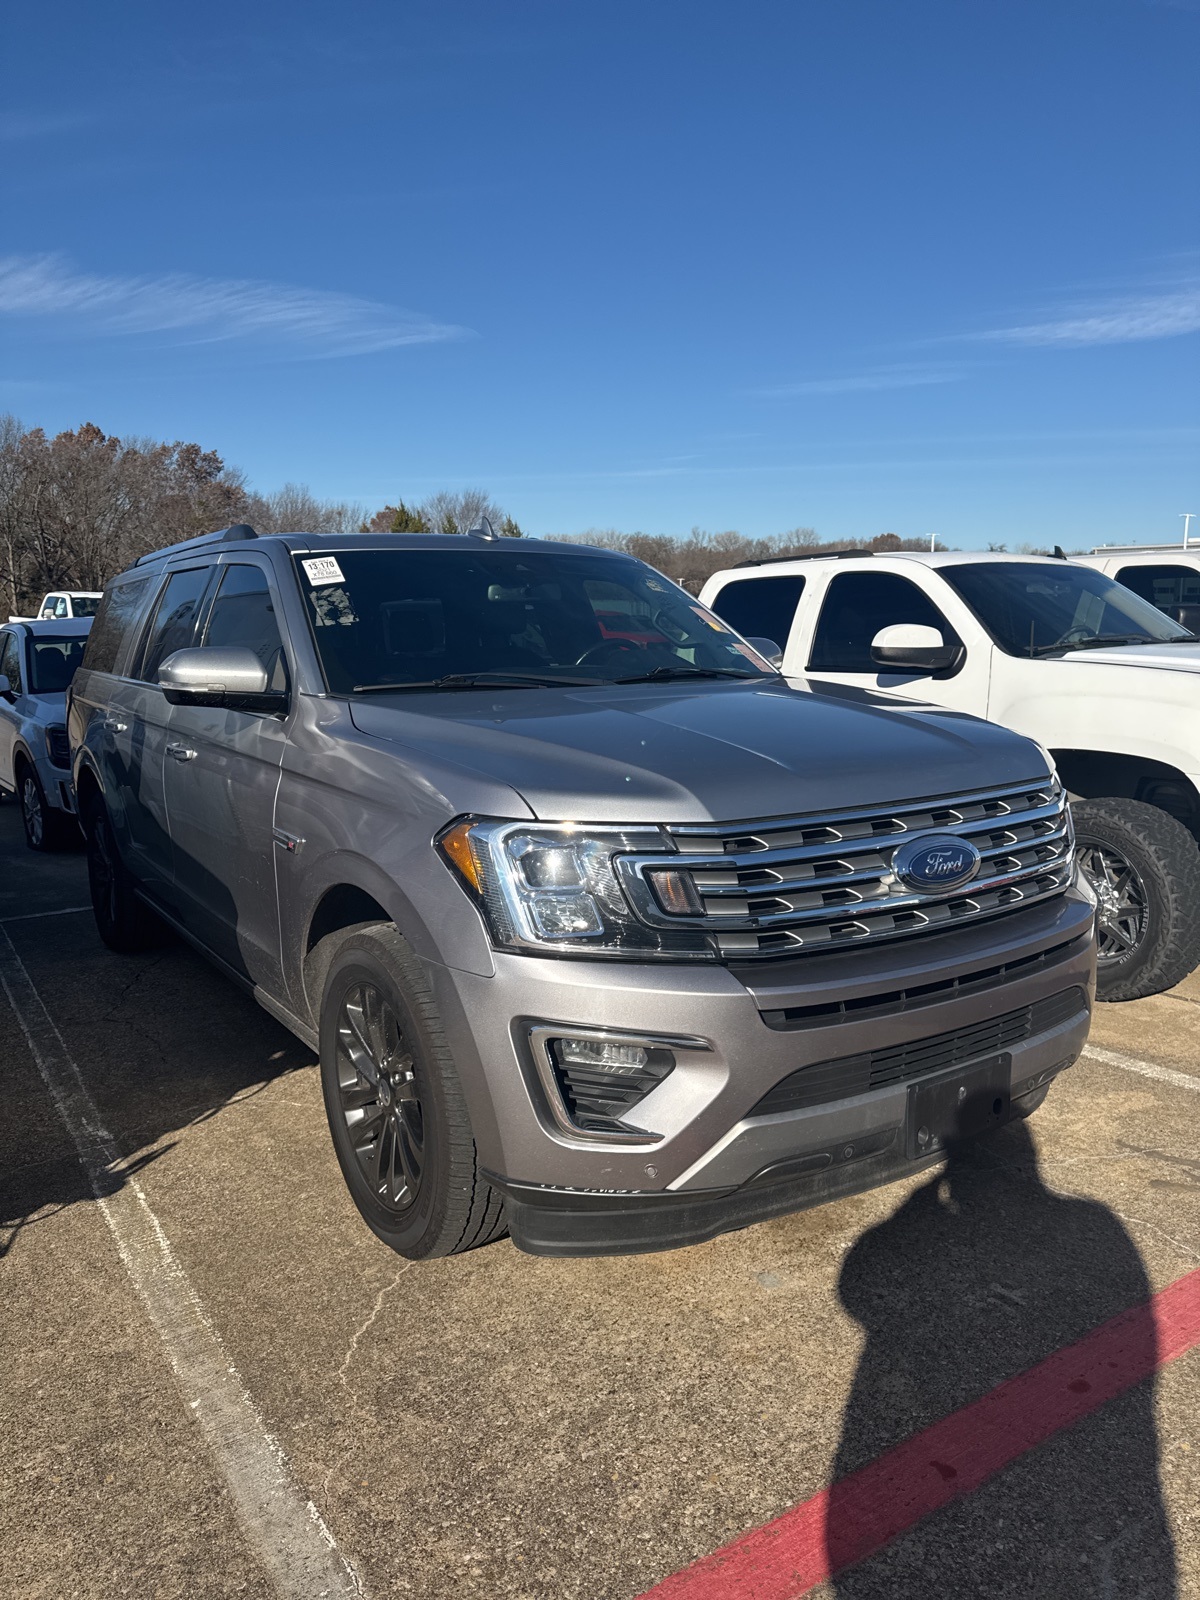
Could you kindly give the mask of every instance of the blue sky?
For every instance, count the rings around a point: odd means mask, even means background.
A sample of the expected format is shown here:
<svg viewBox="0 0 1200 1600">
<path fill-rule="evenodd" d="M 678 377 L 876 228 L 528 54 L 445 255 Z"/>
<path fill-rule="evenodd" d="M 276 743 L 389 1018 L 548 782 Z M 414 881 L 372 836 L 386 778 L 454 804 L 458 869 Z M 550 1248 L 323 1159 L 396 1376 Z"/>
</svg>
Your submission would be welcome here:
<svg viewBox="0 0 1200 1600">
<path fill-rule="evenodd" d="M 1177 537 L 1180 511 L 1200 510 L 1198 143 L 1200 0 L 738 0 L 501 0 L 325 4 L 255 0 L 185 9 L 137 0 L 104 7 L 70 1 L 8 11 L 0 155 L 0 407 L 54 431 L 89 418 L 108 431 L 200 440 L 269 489 L 288 479 L 371 506 L 469 484 L 488 488 L 529 531 L 738 529 L 754 535 L 813 525 L 822 536 L 935 533 L 952 545 Z"/>
</svg>

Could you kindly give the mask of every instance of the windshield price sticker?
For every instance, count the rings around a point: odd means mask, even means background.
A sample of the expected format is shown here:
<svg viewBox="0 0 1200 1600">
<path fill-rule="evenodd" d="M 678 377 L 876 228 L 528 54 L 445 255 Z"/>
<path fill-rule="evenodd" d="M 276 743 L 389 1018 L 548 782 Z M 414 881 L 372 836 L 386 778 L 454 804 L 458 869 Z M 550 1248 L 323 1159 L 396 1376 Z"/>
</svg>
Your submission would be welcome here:
<svg viewBox="0 0 1200 1600">
<path fill-rule="evenodd" d="M 344 576 L 336 559 L 332 557 L 321 557 L 302 560 L 301 564 L 312 586 L 344 582 Z"/>
</svg>

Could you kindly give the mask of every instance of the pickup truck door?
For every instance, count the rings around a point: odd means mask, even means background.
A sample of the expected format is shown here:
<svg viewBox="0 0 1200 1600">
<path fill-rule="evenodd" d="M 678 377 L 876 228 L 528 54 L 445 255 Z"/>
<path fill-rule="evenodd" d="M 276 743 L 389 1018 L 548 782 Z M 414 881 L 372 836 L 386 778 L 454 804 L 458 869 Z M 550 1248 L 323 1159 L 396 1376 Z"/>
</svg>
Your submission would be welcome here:
<svg viewBox="0 0 1200 1600">
<path fill-rule="evenodd" d="M 0 785 L 9 790 L 15 790 L 14 749 L 19 717 L 16 701 L 20 699 L 23 691 L 23 681 L 20 637 L 11 630 L 0 630 L 0 672 L 9 678 L 11 698 L 0 698 Z"/>
<path fill-rule="evenodd" d="M 172 893 L 185 926 L 228 965 L 274 995 L 283 994 L 275 871 L 274 809 L 287 733 L 287 719 L 276 714 L 199 706 L 171 706 L 165 746 L 164 778 L 174 875 Z M 242 645 L 255 651 L 277 688 L 289 682 L 276 602 L 265 565 L 241 556 L 221 564 L 214 598 L 195 641 L 199 645 Z"/>
<path fill-rule="evenodd" d="M 986 717 L 993 645 L 981 626 L 931 570 L 912 562 L 910 571 L 901 572 L 872 562 L 861 567 L 845 564 L 824 574 L 824 582 L 809 582 L 800 603 L 800 614 L 785 656 L 786 673 L 855 685 L 928 702 Z M 881 628 L 905 622 L 937 627 L 946 643 L 958 642 L 964 649 L 960 665 L 950 673 L 934 675 L 882 669 L 871 658 L 871 642 Z"/>
</svg>

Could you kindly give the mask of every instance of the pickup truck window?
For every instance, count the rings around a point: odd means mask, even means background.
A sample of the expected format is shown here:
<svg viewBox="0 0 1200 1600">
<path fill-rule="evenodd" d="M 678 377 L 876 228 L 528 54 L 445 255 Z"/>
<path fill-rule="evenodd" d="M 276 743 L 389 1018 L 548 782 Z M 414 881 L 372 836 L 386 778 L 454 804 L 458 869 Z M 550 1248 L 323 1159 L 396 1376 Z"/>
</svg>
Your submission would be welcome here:
<svg viewBox="0 0 1200 1600">
<path fill-rule="evenodd" d="M 72 598 L 70 610 L 75 618 L 83 618 L 95 615 L 99 604 L 99 597 L 87 595 L 76 595 Z"/>
<path fill-rule="evenodd" d="M 800 574 L 730 580 L 724 585 L 713 602 L 713 610 L 744 636 L 772 639 L 782 650 L 786 648 L 797 605 L 805 586 L 805 576 Z"/>
<path fill-rule="evenodd" d="M 983 563 L 948 564 L 939 569 L 941 575 L 968 605 L 1001 649 L 1013 656 L 1034 656 L 1104 644 L 1165 642 L 1191 639 L 1194 635 L 1167 618 L 1151 604 L 1094 569 L 1067 563 Z"/>
<path fill-rule="evenodd" d="M 938 628 L 946 645 L 960 643 L 956 634 L 924 591 L 907 578 L 888 572 L 845 572 L 835 575 L 827 590 L 814 638 L 809 667 L 813 670 L 880 673 L 880 667 L 871 655 L 871 642 L 882 628 L 895 624 L 914 623 Z"/>
<path fill-rule="evenodd" d="M 1117 570 L 1116 581 L 1148 601 L 1161 611 L 1173 614 L 1177 607 L 1200 607 L 1200 570 L 1180 564 L 1165 563 L 1129 565 Z"/>
<path fill-rule="evenodd" d="M 186 568 L 171 574 L 160 597 L 137 676 L 147 682 L 156 683 L 159 665 L 172 653 L 191 645 L 200 601 L 206 589 L 212 566 Z"/>
<path fill-rule="evenodd" d="M 30 640 L 30 694 L 52 694 L 65 692 L 82 660 L 85 639 L 77 637 L 58 637 L 41 635 Z"/>
<path fill-rule="evenodd" d="M 724 624 L 668 580 L 634 559 L 597 552 L 552 554 L 541 552 L 367 549 L 318 558 L 295 557 L 328 687 L 337 695 L 367 687 L 418 685 L 441 687 L 437 680 L 481 674 L 550 682 L 615 682 L 644 676 L 761 676 L 757 660 Z"/>
<path fill-rule="evenodd" d="M 88 636 L 83 663 L 89 671 L 113 672 L 129 633 L 138 616 L 150 582 L 149 573 L 108 586 L 102 598 L 96 620 Z"/>
</svg>

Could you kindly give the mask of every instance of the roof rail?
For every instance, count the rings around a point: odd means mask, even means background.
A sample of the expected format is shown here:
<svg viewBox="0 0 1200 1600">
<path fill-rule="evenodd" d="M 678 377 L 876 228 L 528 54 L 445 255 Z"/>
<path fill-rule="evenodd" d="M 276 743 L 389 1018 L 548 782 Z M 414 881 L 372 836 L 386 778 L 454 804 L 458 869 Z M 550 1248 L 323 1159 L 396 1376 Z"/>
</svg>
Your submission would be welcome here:
<svg viewBox="0 0 1200 1600">
<path fill-rule="evenodd" d="M 241 542 L 259 537 L 255 529 L 247 523 L 237 523 L 221 529 L 178 542 L 138 557 L 134 565 L 145 563 L 171 554 L 202 549 L 210 545 L 227 542 Z"/>
<path fill-rule="evenodd" d="M 832 549 L 789 555 L 780 555 L 742 561 L 735 564 L 735 569 L 759 566 L 773 563 L 825 559 L 847 559 L 861 557 L 871 557 L 877 553 L 871 550 L 847 549 Z"/>
</svg>

